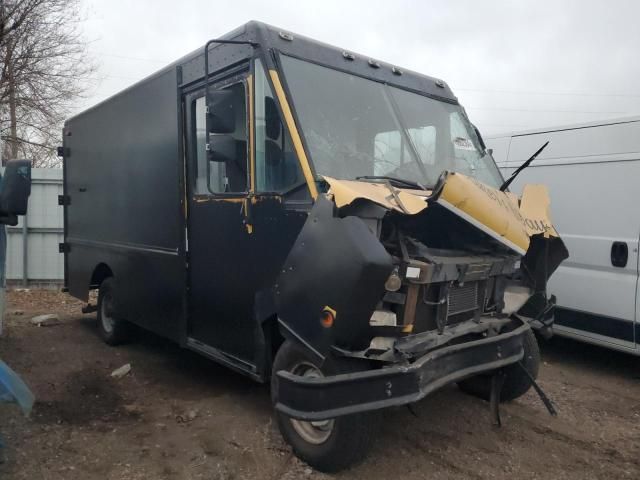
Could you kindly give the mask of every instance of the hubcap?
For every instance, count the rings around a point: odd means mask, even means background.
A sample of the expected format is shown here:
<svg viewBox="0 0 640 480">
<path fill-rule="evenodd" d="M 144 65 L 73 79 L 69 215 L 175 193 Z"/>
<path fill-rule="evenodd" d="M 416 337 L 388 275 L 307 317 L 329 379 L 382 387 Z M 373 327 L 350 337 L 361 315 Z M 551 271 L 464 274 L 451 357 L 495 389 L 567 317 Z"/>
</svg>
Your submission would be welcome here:
<svg viewBox="0 0 640 480">
<path fill-rule="evenodd" d="M 332 419 L 320 421 L 312 421 L 312 422 L 290 419 L 292 425 L 297 434 L 307 442 L 316 445 L 326 442 L 333 430 L 335 421 Z M 319 378 L 324 376 L 320 370 L 313 364 L 306 362 L 301 362 L 293 367 L 291 373 L 308 378 Z"/>
<path fill-rule="evenodd" d="M 101 319 L 102 327 L 104 331 L 110 334 L 113 330 L 114 326 L 114 321 L 111 315 L 112 313 L 111 305 L 112 299 L 110 294 L 106 294 L 103 299 L 101 305 Z"/>
</svg>

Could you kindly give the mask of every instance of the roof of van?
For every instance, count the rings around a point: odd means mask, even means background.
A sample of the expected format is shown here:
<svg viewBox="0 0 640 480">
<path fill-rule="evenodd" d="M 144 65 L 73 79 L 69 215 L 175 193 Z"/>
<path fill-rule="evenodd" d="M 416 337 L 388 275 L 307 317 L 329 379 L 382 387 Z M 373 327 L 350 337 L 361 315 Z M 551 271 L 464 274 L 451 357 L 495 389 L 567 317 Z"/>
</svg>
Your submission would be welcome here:
<svg viewBox="0 0 640 480">
<path fill-rule="evenodd" d="M 494 139 L 508 137 L 520 136 L 568 130 L 593 127 L 599 126 L 625 123 L 640 122 L 640 115 L 635 115 L 633 116 L 622 117 L 589 122 L 545 127 L 541 128 L 507 132 L 500 134 L 494 134 L 485 136 L 488 139 Z"/>
<path fill-rule="evenodd" d="M 376 60 L 369 56 L 357 54 L 348 49 L 340 48 L 257 21 L 250 21 L 228 33 L 216 38 L 222 40 L 248 40 L 256 42 L 264 42 L 266 48 L 274 48 L 284 53 L 336 68 L 368 78 L 440 98 L 453 103 L 459 102 L 447 84 L 442 80 Z M 186 64 L 195 61 L 204 54 L 204 45 L 197 49 L 113 95 L 68 119 L 72 120 L 92 110 L 118 96 L 150 80 Z M 211 51 L 221 45 L 211 47 Z"/>
</svg>

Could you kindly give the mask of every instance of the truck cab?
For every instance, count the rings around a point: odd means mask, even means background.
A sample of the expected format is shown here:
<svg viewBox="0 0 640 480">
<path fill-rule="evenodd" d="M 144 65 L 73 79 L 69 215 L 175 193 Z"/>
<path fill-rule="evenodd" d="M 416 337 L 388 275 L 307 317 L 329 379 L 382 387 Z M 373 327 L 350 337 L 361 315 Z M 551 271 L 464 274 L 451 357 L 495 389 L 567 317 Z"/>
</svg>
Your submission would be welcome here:
<svg viewBox="0 0 640 480">
<path fill-rule="evenodd" d="M 98 289 L 98 330 L 109 344 L 125 341 L 130 322 L 159 333 L 259 381 L 269 381 L 280 430 L 298 456 L 324 472 L 342 469 L 363 457 L 374 434 L 371 416 L 380 408 L 413 403 L 442 386 L 456 382 L 467 392 L 507 401 L 525 393 L 538 372 L 539 355 L 531 324 L 548 332 L 553 322 L 553 301 L 546 296 L 546 281 L 567 253 L 550 220 L 545 189 L 534 185 L 519 198 L 501 188 L 503 179 L 484 143 L 446 82 L 255 22 L 251 22 L 66 123 L 64 132 L 65 204 L 65 259 L 67 287 L 72 295 L 87 301 L 89 289 Z"/>
</svg>

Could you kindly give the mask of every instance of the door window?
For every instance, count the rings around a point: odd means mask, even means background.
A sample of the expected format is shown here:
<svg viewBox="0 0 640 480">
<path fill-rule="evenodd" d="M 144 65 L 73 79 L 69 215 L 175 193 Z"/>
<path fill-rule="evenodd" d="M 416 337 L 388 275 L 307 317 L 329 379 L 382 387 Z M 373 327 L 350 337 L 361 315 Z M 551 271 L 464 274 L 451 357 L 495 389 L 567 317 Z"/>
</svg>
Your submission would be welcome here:
<svg viewBox="0 0 640 480">
<path fill-rule="evenodd" d="M 247 167 L 248 163 L 247 148 L 247 121 L 246 96 L 244 83 L 237 83 L 225 88 L 233 93 L 231 97 L 232 107 L 235 117 L 235 122 L 233 130 L 230 134 L 224 134 L 224 148 L 228 150 L 230 146 L 234 148 L 226 161 L 211 161 L 207 155 L 206 144 L 206 105 L 204 96 L 197 98 L 193 101 L 191 110 L 194 117 L 195 133 L 194 138 L 196 158 L 195 194 L 213 194 L 243 192 L 247 192 Z M 223 135 L 210 134 L 210 149 L 221 148 Z"/>
<path fill-rule="evenodd" d="M 275 98 L 260 60 L 255 61 L 255 75 L 256 105 L 255 109 L 256 139 L 256 190 L 263 192 L 278 192 L 288 190 L 304 181 L 298 160 L 277 108 Z"/>
</svg>

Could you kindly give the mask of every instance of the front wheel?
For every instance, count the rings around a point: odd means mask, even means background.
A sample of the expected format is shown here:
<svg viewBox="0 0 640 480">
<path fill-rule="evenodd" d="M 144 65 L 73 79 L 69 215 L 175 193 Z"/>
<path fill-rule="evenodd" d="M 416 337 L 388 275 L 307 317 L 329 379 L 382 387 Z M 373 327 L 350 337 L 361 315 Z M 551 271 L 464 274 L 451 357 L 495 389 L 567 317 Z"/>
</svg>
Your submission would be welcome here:
<svg viewBox="0 0 640 480">
<path fill-rule="evenodd" d="M 320 421 L 311 422 L 294 419 L 276 410 L 277 422 L 281 433 L 298 457 L 321 472 L 336 472 L 356 463 L 364 458 L 369 450 L 375 433 L 377 413 L 361 413 Z M 362 370 L 362 363 L 344 358 L 328 357 L 322 365 L 304 349 L 287 339 L 280 348 L 273 363 L 271 386 L 272 403 L 277 404 L 278 379 L 276 372 L 284 370 L 300 376 L 314 378 Z"/>
<path fill-rule="evenodd" d="M 514 400 L 525 394 L 531 387 L 530 380 L 520 365 L 515 364 L 509 366 L 504 369 L 505 376 L 501 391 L 500 401 L 505 402 Z M 524 335 L 523 343 L 524 355 L 521 363 L 534 380 L 538 377 L 540 361 L 540 353 L 537 341 L 533 332 L 530 328 Z M 490 400 L 491 386 L 491 375 L 479 375 L 457 382 L 460 389 L 466 393 L 473 395 L 488 401 Z"/>
</svg>

